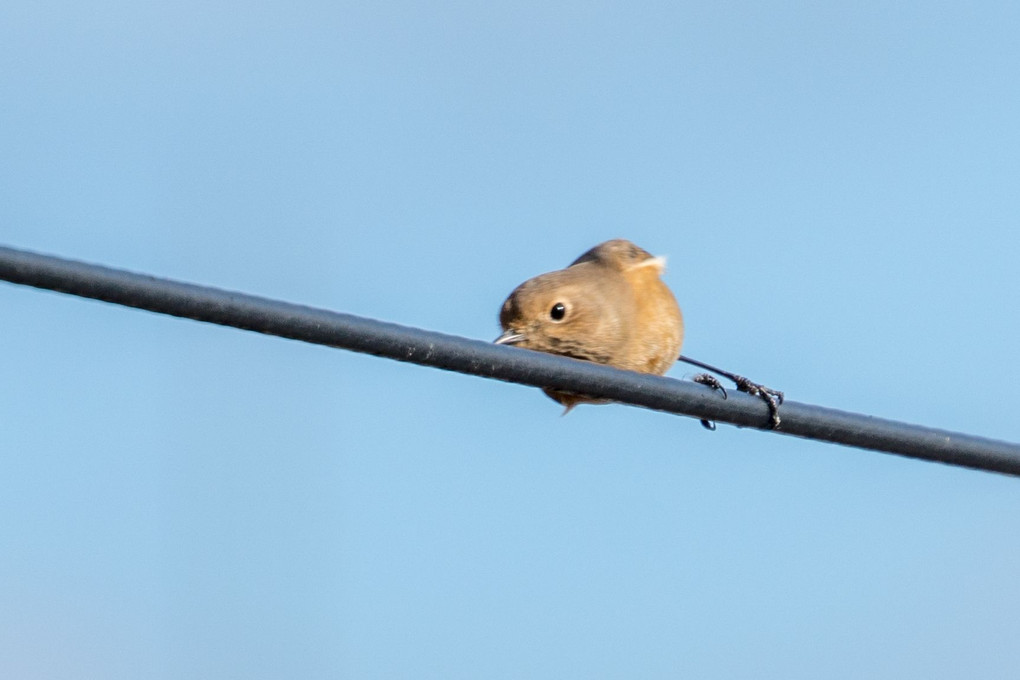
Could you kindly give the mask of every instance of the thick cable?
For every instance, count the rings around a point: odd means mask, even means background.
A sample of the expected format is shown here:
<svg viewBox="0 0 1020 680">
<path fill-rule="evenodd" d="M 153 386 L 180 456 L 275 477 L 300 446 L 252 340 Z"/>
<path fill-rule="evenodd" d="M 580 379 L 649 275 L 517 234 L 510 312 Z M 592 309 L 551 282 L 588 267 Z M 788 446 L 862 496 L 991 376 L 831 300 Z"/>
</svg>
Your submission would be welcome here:
<svg viewBox="0 0 1020 680">
<path fill-rule="evenodd" d="M 761 400 L 732 390 L 726 400 L 719 392 L 692 382 L 631 372 L 597 364 L 319 309 L 255 296 L 161 278 L 0 246 L 0 280 L 157 312 L 489 378 L 573 392 L 700 419 L 769 430 L 769 408 Z M 1020 476 L 1020 444 L 915 425 L 786 400 L 781 407 L 781 433 L 953 465 Z"/>
</svg>

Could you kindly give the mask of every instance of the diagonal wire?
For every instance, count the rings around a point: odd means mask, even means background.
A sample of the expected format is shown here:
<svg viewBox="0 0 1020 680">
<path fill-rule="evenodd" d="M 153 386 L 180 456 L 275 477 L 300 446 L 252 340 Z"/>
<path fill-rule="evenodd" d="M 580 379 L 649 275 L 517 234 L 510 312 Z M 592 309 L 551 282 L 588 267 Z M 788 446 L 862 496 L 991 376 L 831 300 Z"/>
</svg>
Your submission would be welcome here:
<svg viewBox="0 0 1020 680">
<path fill-rule="evenodd" d="M 575 392 L 647 408 L 745 427 L 770 429 L 767 406 L 759 399 L 732 390 L 727 400 L 715 391 L 693 382 L 642 374 L 519 348 L 500 345 L 245 294 L 171 280 L 0 246 L 0 280 L 66 293 L 156 312 L 399 360 L 504 381 Z M 786 400 L 781 408 L 782 422 L 780 433 L 981 470 L 1020 476 L 1020 444 L 915 425 Z"/>
</svg>

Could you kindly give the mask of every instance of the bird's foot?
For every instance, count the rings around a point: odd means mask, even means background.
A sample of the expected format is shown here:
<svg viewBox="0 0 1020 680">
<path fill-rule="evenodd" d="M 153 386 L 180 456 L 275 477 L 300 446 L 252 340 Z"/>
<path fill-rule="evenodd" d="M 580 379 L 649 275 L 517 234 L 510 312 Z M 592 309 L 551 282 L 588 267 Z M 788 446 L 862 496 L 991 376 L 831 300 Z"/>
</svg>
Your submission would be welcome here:
<svg viewBox="0 0 1020 680">
<path fill-rule="evenodd" d="M 761 398 L 768 405 L 770 416 L 770 427 L 774 430 L 779 429 L 781 422 L 779 407 L 783 402 L 785 393 L 752 381 L 736 374 L 727 376 L 735 382 L 738 391 Z M 725 400 L 727 397 L 727 392 L 716 377 L 706 372 L 693 377 L 693 381 L 721 392 Z M 702 418 L 701 423 L 706 429 L 713 430 L 717 429 L 714 422 Z"/>
<path fill-rule="evenodd" d="M 719 391 L 722 393 L 723 399 L 729 398 L 726 390 L 715 376 L 707 373 L 701 373 L 692 378 L 693 381 Z M 700 422 L 704 428 L 714 431 L 717 425 L 712 421 L 705 419 L 701 419 Z"/>
<path fill-rule="evenodd" d="M 734 380 L 739 391 L 761 398 L 767 404 L 770 414 L 770 421 L 771 429 L 778 430 L 781 423 L 781 419 L 779 413 L 779 406 L 784 402 L 784 393 L 752 381 L 742 376 L 736 376 Z"/>
</svg>

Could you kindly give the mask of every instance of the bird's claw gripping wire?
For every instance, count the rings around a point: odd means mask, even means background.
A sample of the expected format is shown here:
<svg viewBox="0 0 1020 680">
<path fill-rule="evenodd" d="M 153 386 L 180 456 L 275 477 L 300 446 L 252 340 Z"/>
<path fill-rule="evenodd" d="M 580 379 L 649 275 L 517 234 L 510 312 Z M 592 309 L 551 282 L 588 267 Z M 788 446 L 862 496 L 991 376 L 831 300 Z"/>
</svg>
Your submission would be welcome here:
<svg viewBox="0 0 1020 680">
<path fill-rule="evenodd" d="M 748 379 L 742 376 L 718 369 L 703 363 L 680 356 L 679 360 L 719 374 L 734 382 L 738 391 L 758 397 L 764 401 L 768 407 L 770 415 L 770 429 L 775 430 L 779 429 L 781 422 L 779 407 L 784 402 L 784 393 Z M 724 399 L 729 397 L 717 377 L 707 373 L 703 373 L 694 377 L 693 381 L 721 392 Z M 707 429 L 712 430 L 716 429 L 715 423 L 705 419 L 701 419 L 701 424 Z"/>
<path fill-rule="evenodd" d="M 735 382 L 738 390 L 760 398 L 767 404 L 770 414 L 770 425 L 772 430 L 780 429 L 781 419 L 779 413 L 779 406 L 784 402 L 784 392 L 773 389 L 758 383 L 753 382 L 742 376 L 736 376 Z"/>
<path fill-rule="evenodd" d="M 702 373 L 693 377 L 693 381 L 711 388 L 711 389 L 721 391 L 723 399 L 727 399 L 728 395 L 726 390 L 715 376 L 707 373 Z M 716 428 L 716 424 L 712 421 L 705 419 L 701 419 L 700 422 L 703 427 L 713 432 Z"/>
</svg>

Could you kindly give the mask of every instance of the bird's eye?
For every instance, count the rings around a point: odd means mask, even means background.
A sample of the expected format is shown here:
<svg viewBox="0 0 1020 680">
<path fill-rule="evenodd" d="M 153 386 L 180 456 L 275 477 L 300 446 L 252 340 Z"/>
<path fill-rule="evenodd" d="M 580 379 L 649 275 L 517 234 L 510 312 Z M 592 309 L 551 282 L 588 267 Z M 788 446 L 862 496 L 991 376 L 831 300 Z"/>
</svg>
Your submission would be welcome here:
<svg viewBox="0 0 1020 680">
<path fill-rule="evenodd" d="M 566 313 L 566 306 L 562 303 L 557 303 L 553 305 L 550 311 L 550 317 L 555 321 L 561 321 L 564 317 Z"/>
</svg>

